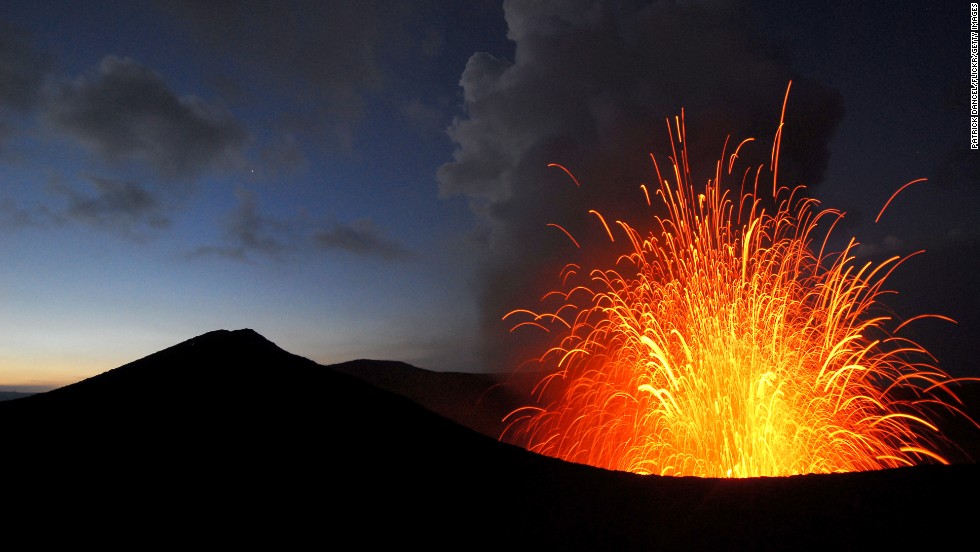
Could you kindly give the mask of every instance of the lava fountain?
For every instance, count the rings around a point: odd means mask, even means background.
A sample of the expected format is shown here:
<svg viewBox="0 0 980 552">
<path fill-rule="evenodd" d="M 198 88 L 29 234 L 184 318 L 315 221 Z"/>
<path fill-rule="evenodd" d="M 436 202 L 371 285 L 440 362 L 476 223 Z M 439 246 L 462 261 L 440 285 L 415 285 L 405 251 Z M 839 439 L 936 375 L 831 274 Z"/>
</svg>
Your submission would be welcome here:
<svg viewBox="0 0 980 552">
<path fill-rule="evenodd" d="M 650 154 L 659 188 L 643 189 L 637 200 L 664 204 L 666 216 L 652 216 L 653 228 L 647 235 L 621 221 L 609 224 L 600 212 L 588 212 L 613 245 L 628 244 L 613 267 L 589 268 L 570 263 L 558 275 L 562 285 L 542 298 L 543 310 L 516 309 L 503 317 L 517 330 L 529 326 L 557 332 L 558 338 L 537 360 L 545 369 L 533 393 L 539 403 L 510 412 L 501 439 L 545 455 L 604 468 L 649 474 L 713 477 L 747 477 L 871 470 L 947 461 L 942 451 L 948 444 L 936 422 L 938 412 L 960 412 L 955 379 L 937 367 L 935 359 L 921 346 L 900 334 L 910 320 L 900 321 L 881 304 L 886 279 L 907 257 L 894 257 L 879 263 L 857 261 L 853 237 L 841 251 L 829 252 L 829 238 L 843 213 L 823 208 L 800 187 L 785 187 L 777 179 L 785 102 L 768 164 L 736 170 L 740 150 L 753 144 L 748 138 L 726 155 L 727 141 L 712 178 L 697 192 L 688 164 L 683 113 L 666 123 L 671 145 L 669 180 L 662 175 L 655 156 Z M 737 197 L 725 189 L 730 178 L 741 191 Z M 579 242 L 561 226 L 551 225 L 565 232 L 575 247 Z"/>
</svg>

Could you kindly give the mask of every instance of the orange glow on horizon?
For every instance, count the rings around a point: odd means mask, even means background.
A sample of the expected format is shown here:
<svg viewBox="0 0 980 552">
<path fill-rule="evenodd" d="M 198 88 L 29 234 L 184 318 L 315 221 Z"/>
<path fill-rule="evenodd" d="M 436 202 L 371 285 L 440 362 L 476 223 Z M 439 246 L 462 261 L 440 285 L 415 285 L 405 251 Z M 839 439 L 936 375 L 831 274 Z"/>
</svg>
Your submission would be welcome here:
<svg viewBox="0 0 980 552">
<path fill-rule="evenodd" d="M 689 170 L 683 114 L 666 125 L 671 144 L 671 180 L 665 179 L 651 154 L 658 185 L 642 189 L 641 201 L 659 200 L 667 215 L 652 217 L 652 229 L 645 233 L 617 220 L 616 237 L 624 236 L 629 245 L 613 268 L 568 266 L 560 272 L 561 287 L 545 295 L 543 311 L 516 309 L 503 317 L 516 329 L 530 326 L 558 333 L 558 340 L 536 360 L 546 371 L 533 392 L 538 403 L 509 413 L 501 439 L 567 461 L 644 474 L 713 477 L 753 477 L 870 470 L 948 461 L 942 452 L 947 443 L 935 421 L 937 411 L 959 413 L 954 379 L 942 371 L 924 348 L 899 334 L 903 326 L 880 302 L 888 276 L 908 257 L 893 257 L 878 264 L 857 262 L 853 237 L 840 252 L 826 252 L 833 228 L 844 214 L 830 209 L 818 210 L 818 201 L 806 196 L 804 186 L 782 187 L 776 177 L 786 104 L 785 98 L 768 166 L 749 167 L 732 178 L 740 153 L 753 139 L 742 140 L 728 159 L 723 149 L 712 178 L 697 191 Z M 612 248 L 621 246 L 601 213 L 590 210 L 599 220 Z M 722 179 L 734 178 L 743 191 L 734 198 Z M 771 175 L 773 185 L 759 185 Z"/>
<path fill-rule="evenodd" d="M 50 358 L 36 359 L 20 357 L 13 361 L 9 356 L 3 356 L 0 361 L 5 368 L 0 371 L 0 390 L 42 392 L 66 386 L 99 374 L 108 370 L 106 363 L 93 361 L 85 362 L 69 359 L 56 359 Z"/>
</svg>

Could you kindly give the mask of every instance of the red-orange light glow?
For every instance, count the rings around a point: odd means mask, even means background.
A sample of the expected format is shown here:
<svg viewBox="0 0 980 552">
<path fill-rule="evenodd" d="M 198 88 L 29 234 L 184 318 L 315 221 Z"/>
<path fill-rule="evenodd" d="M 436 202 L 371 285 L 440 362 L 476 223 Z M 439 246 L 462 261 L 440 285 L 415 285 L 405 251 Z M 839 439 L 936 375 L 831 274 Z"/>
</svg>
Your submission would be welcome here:
<svg viewBox="0 0 980 552">
<path fill-rule="evenodd" d="M 947 443 L 932 418 L 937 407 L 956 412 L 955 380 L 942 371 L 924 348 L 898 334 L 904 322 L 893 319 L 879 303 L 887 277 L 906 259 L 896 257 L 877 264 L 857 262 L 853 238 L 840 253 L 824 252 L 840 212 L 818 209 L 818 202 L 804 195 L 804 187 L 777 186 L 778 150 L 783 128 L 781 117 L 771 155 L 772 198 L 757 196 L 764 166 L 744 169 L 739 197 L 733 199 L 722 181 L 751 139 L 738 143 L 723 176 L 724 150 L 713 178 L 697 193 L 688 165 L 683 115 L 668 124 L 674 183 L 663 178 L 652 154 L 659 189 L 653 187 L 665 211 L 646 235 L 619 220 L 617 234 L 625 234 L 630 245 L 613 268 L 566 267 L 560 275 L 561 289 L 545 294 L 546 311 L 514 310 L 503 318 L 555 332 L 558 340 L 537 360 L 548 370 L 534 391 L 540 404 L 512 411 L 501 438 L 540 453 L 603 468 L 647 474 L 745 477 L 869 470 L 946 461 L 941 448 Z M 816 232 L 825 222 L 829 228 L 813 251 Z M 598 217 L 612 241 L 613 233 L 600 213 L 588 211 Z"/>
</svg>

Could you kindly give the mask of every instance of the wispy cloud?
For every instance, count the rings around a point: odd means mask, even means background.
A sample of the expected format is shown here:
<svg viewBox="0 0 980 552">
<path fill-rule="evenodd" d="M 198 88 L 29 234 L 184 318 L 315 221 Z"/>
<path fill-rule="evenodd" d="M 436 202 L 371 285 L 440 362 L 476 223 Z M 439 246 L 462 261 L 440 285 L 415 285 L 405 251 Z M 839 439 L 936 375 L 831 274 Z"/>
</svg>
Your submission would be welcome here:
<svg viewBox="0 0 980 552">
<path fill-rule="evenodd" d="M 276 236 L 290 228 L 287 224 L 274 218 L 262 215 L 259 211 L 255 194 L 246 190 L 238 190 L 236 194 L 239 200 L 239 205 L 226 222 L 227 234 L 233 243 L 247 251 L 253 251 L 274 257 L 281 255 L 288 247 Z"/>
<path fill-rule="evenodd" d="M 64 185 L 51 185 L 51 192 L 66 199 L 68 204 L 63 211 L 56 211 L 58 218 L 77 221 L 97 227 L 105 228 L 130 238 L 143 238 L 147 230 L 168 227 L 170 222 L 158 200 L 138 183 L 91 176 L 86 178 L 91 193 L 83 193 Z"/>
<path fill-rule="evenodd" d="M 303 219 L 285 220 L 263 213 L 256 194 L 250 190 L 240 189 L 236 192 L 238 202 L 235 208 L 224 220 L 224 242 L 198 247 L 184 256 L 191 259 L 220 258 L 238 261 L 251 262 L 258 256 L 284 261 L 289 253 L 311 253 L 309 246 L 320 252 L 342 252 L 366 258 L 376 258 L 391 261 L 405 260 L 412 257 L 412 253 L 396 241 L 385 236 L 375 224 L 366 218 L 350 224 L 335 222 L 327 228 L 316 228 Z"/>
<path fill-rule="evenodd" d="M 314 234 L 314 242 L 319 249 L 342 251 L 356 255 L 368 257 L 375 257 L 387 260 L 403 260 L 412 257 L 411 253 L 399 243 L 384 236 L 380 229 L 369 219 L 362 219 L 350 224 L 335 223 L 330 229 L 320 231 Z"/>
<path fill-rule="evenodd" d="M 31 227 L 42 227 L 47 225 L 60 218 L 54 215 L 47 207 L 31 209 L 22 207 L 10 198 L 3 198 L 0 202 L 0 227 L 15 230 Z"/>
<path fill-rule="evenodd" d="M 240 189 L 235 192 L 238 202 L 235 208 L 223 221 L 225 242 L 219 245 L 209 245 L 198 247 L 184 256 L 193 259 L 215 257 L 250 262 L 253 256 L 257 254 L 268 258 L 281 259 L 289 249 L 291 226 L 285 222 L 261 213 L 255 194 L 248 190 Z"/>
<path fill-rule="evenodd" d="M 74 78 L 55 74 L 47 56 L 35 48 L 28 35 L 0 21 L 0 154 L 6 162 L 15 159 L 12 152 L 29 153 L 32 147 L 75 146 L 87 153 L 85 175 L 59 174 L 57 166 L 45 168 L 53 181 L 46 189 L 52 203 L 38 206 L 4 197 L 0 215 L 8 228 L 79 222 L 132 238 L 143 239 L 149 231 L 169 226 L 174 201 L 165 205 L 163 200 L 189 195 L 195 183 L 209 172 L 235 166 L 240 161 L 250 135 L 231 113 L 198 97 L 176 94 L 161 75 L 132 59 L 107 55 L 94 69 Z M 13 141 L 31 135 L 31 141 Z"/>
</svg>

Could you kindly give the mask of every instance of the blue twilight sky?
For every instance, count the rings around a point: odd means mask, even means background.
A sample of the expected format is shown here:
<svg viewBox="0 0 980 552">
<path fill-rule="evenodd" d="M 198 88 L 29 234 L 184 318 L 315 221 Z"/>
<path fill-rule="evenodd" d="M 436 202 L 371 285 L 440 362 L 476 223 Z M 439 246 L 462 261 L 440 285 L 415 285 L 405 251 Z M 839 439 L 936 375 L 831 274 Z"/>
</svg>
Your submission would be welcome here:
<svg viewBox="0 0 980 552">
<path fill-rule="evenodd" d="M 638 183 L 649 180 L 648 152 L 665 153 L 664 120 L 685 108 L 694 162 L 709 168 L 727 135 L 772 138 L 787 83 L 793 80 L 782 155 L 786 178 L 806 183 L 825 206 L 846 210 L 844 232 L 857 236 L 866 257 L 924 250 L 897 279 L 896 311 L 946 313 L 959 324 L 923 327 L 918 337 L 955 374 L 979 373 L 972 361 L 980 334 L 972 276 L 977 263 L 980 156 L 969 148 L 969 4 L 811 2 L 471 1 L 159 1 L 48 2 L 9 0 L 0 5 L 0 370 L 0 388 L 48 388 L 78 381 L 210 330 L 252 328 L 288 350 L 325 364 L 359 358 L 397 359 L 438 371 L 508 370 L 519 348 L 499 316 L 526 305 L 551 286 L 561 255 L 545 225 L 553 221 L 581 231 L 587 209 L 635 211 Z M 902 193 L 879 225 L 872 221 L 892 191 L 920 176 L 929 180 Z M 585 191 L 573 193 L 548 162 L 574 169 Z"/>
</svg>

